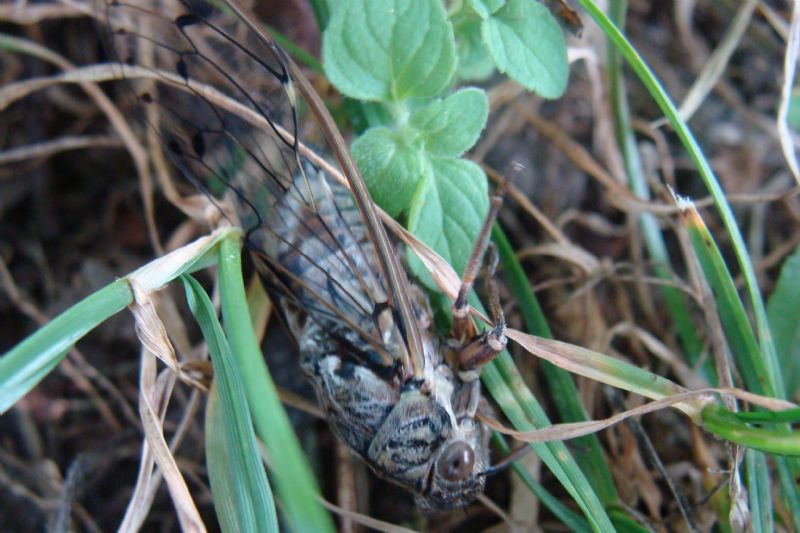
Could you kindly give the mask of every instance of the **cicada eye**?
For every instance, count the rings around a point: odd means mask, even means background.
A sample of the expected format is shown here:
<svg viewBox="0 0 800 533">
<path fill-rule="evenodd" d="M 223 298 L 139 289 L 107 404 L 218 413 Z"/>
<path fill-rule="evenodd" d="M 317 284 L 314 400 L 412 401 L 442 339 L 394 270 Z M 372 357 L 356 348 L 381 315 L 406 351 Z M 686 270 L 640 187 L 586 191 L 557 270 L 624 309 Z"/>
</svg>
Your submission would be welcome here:
<svg viewBox="0 0 800 533">
<path fill-rule="evenodd" d="M 437 470 L 448 481 L 455 482 L 463 480 L 469 477 L 472 473 L 475 460 L 475 453 L 472 447 L 464 441 L 457 441 L 448 445 L 437 461 Z"/>
</svg>

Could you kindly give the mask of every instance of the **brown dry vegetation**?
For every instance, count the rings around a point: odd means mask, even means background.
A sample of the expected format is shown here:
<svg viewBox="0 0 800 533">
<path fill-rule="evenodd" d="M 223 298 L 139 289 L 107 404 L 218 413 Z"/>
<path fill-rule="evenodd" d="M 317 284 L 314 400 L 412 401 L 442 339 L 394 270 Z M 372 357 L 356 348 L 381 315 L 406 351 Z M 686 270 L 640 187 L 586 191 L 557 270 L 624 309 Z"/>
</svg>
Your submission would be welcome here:
<svg viewBox="0 0 800 533">
<path fill-rule="evenodd" d="M 506 170 L 513 159 L 523 165 L 500 217 L 524 265 L 557 338 L 625 359 L 693 389 L 702 385 L 683 352 L 664 310 L 637 219 L 642 210 L 657 214 L 664 229 L 678 284 L 688 294 L 693 321 L 715 325 L 706 306 L 708 293 L 691 260 L 666 185 L 696 199 L 722 250 L 729 250 L 728 239 L 684 150 L 669 129 L 654 123 L 662 114 L 631 74 L 628 87 L 640 155 L 656 194 L 652 201 L 637 201 L 629 191 L 620 150 L 614 139 L 606 80 L 604 35 L 586 19 L 583 36 L 570 39 L 573 61 L 567 95 L 556 101 L 543 101 L 497 76 L 488 86 L 493 105 L 489 125 L 471 157 L 492 169 Z M 27 94 L 0 112 L 0 348 L 3 353 L 72 304 L 157 256 L 209 231 L 202 221 L 190 221 L 164 197 L 163 188 L 131 155 L 131 145 L 112 126 L 93 85 L 61 84 Z M 142 429 L 138 412 L 140 347 L 130 315 L 122 312 L 89 334 L 47 378 L 0 419 L 0 531 L 65 530 L 107 531 L 119 527 L 135 485 L 141 455 Z M 782 260 L 800 244 L 800 201 L 780 146 L 774 119 L 779 98 L 789 5 L 771 1 L 757 10 L 718 81 L 689 121 L 733 205 L 765 294 L 771 292 Z M 728 449 L 669 409 L 602 432 L 600 438 L 626 511 L 657 531 L 687 530 L 664 473 L 684 498 L 699 531 L 716 527 L 719 513 L 709 499 L 717 491 L 727 492 Z M 376 518 L 437 531 L 506 530 L 510 519 L 522 529 L 561 530 L 555 518 L 510 476 L 503 473 L 491 481 L 487 495 L 506 515 L 502 518 L 484 502 L 430 523 L 415 517 L 410 497 L 377 480 L 340 448 L 321 421 L 294 409 L 290 410 L 328 500 L 346 502 Z M 626 32 L 676 102 L 680 103 L 718 45 L 740 3 L 731 1 L 655 2 L 632 0 Z M 56 62 L 0 47 L 0 87 L 104 60 L 92 21 L 67 4 L 8 2 L 0 3 L 0 31 L 28 40 L 61 56 Z M 183 440 L 174 453 L 208 528 L 216 527 L 203 450 L 203 396 L 180 383 L 172 394 L 165 424 L 168 438 L 179 431 Z M 179 290 L 165 290 L 158 301 L 174 342 L 190 354 L 203 353 Z M 266 347 L 277 382 L 311 399 L 279 325 L 268 330 Z M 577 383 L 590 416 L 599 419 L 638 404 L 642 399 L 579 377 Z M 302 46 L 316 49 L 319 40 L 305 10 L 264 8 Z M 165 531 L 179 528 L 168 491 L 158 489 L 144 528 Z M 517 353 L 517 364 L 542 404 L 552 407 L 538 359 Z M 557 497 L 570 501 L 556 481 L 531 454 L 525 463 Z M 132 105 L 113 84 L 101 86 L 124 118 Z M 512 326 L 524 330 L 511 293 L 501 288 L 501 298 Z M 711 328 L 701 340 L 711 348 L 718 333 Z"/>
</svg>

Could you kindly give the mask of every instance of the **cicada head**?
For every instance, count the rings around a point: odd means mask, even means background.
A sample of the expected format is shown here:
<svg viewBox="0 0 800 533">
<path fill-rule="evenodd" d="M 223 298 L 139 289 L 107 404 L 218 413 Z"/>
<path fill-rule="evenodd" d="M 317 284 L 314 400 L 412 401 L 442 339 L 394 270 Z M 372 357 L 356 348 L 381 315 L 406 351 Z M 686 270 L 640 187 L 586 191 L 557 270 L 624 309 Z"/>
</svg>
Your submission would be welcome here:
<svg viewBox="0 0 800 533">
<path fill-rule="evenodd" d="M 416 495 L 415 500 L 418 507 L 428 513 L 447 511 L 467 506 L 484 490 L 487 461 L 487 451 L 482 429 L 470 421 L 467 427 L 461 423 L 462 435 L 444 442 L 435 453 L 432 463 L 428 485 L 424 493 Z"/>
<path fill-rule="evenodd" d="M 456 382 L 440 391 L 407 390 L 403 392 L 372 441 L 366 457 L 376 473 L 389 480 L 402 485 L 414 492 L 417 505 L 425 512 L 445 511 L 465 506 L 483 491 L 488 463 L 488 435 L 482 424 L 477 423 L 473 409 L 460 409 L 461 405 L 475 406 L 480 390 L 478 386 Z"/>
</svg>

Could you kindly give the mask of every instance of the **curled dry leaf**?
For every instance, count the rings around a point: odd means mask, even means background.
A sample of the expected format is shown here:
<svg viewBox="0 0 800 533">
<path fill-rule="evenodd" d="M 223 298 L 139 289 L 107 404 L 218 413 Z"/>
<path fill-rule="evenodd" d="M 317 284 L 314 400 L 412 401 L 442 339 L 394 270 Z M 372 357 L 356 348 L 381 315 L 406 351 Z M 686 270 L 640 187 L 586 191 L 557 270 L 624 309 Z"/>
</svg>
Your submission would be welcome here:
<svg viewBox="0 0 800 533">
<path fill-rule="evenodd" d="M 169 339 L 162 321 L 157 314 L 154 303 L 149 293 L 144 291 L 136 278 L 128 280 L 134 296 L 134 302 L 128 307 L 134 316 L 136 333 L 144 348 L 157 357 L 178 375 L 180 372 L 180 367 L 173 347 Z"/>
<path fill-rule="evenodd" d="M 154 355 L 176 374 L 177 378 L 193 387 L 203 390 L 207 390 L 207 386 L 194 374 L 183 370 L 183 364 L 178 361 L 176 354 L 163 323 L 158 315 L 150 292 L 145 292 L 136 278 L 128 278 L 134 297 L 134 302 L 128 307 L 134 316 L 135 324 L 135 331 L 145 350 Z M 187 369 L 191 371 L 191 365 Z"/>
</svg>

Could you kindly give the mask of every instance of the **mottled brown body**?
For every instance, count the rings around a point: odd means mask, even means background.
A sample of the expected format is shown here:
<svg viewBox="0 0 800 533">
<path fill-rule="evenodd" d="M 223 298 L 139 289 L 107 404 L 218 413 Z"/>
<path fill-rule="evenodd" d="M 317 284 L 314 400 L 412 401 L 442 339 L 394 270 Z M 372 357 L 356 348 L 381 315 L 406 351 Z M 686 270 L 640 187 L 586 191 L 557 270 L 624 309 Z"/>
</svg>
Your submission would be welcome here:
<svg viewBox="0 0 800 533">
<path fill-rule="evenodd" d="M 424 346 L 426 365 L 432 372 L 428 380 L 403 382 L 396 359 L 385 360 L 365 338 L 380 339 L 381 348 L 390 354 L 400 349 L 400 333 L 387 312 L 382 316 L 378 305 L 385 300 L 385 290 L 376 272 L 374 253 L 349 191 L 327 180 L 322 172 L 308 165 L 303 179 L 296 180 L 295 190 L 313 193 L 316 211 L 309 209 L 309 203 L 288 194 L 266 222 L 271 231 L 250 233 L 254 247 L 273 257 L 292 275 L 281 275 L 267 268 L 268 285 L 287 287 L 294 297 L 280 299 L 285 317 L 299 344 L 304 373 L 310 378 L 333 431 L 370 465 L 378 475 L 414 491 L 419 506 L 426 510 L 444 510 L 465 505 L 483 490 L 488 458 L 485 428 L 474 419 L 480 397 L 480 382 L 463 383 L 445 363 L 440 353 L 438 340 L 429 332 L 430 312 L 423 291 L 412 285 L 414 310 Z M 458 443 L 466 443 L 474 454 L 469 474 L 451 482 L 440 470 L 457 460 Z M 352 324 L 342 324 L 343 314 Z"/>
</svg>

